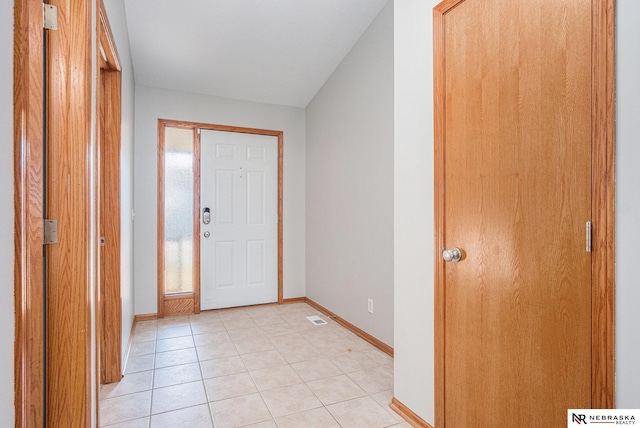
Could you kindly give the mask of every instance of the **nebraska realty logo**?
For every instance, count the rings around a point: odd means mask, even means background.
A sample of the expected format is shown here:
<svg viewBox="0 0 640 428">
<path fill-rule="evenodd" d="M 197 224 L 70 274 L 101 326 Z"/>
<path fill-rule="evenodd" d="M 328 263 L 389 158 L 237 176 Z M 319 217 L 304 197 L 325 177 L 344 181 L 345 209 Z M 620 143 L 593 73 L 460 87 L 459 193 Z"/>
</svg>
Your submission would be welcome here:
<svg viewBox="0 0 640 428">
<path fill-rule="evenodd" d="M 601 426 L 616 425 L 635 425 L 640 418 L 640 409 L 568 409 L 568 420 L 567 427 L 575 427 L 587 425 L 597 425 Z"/>
</svg>

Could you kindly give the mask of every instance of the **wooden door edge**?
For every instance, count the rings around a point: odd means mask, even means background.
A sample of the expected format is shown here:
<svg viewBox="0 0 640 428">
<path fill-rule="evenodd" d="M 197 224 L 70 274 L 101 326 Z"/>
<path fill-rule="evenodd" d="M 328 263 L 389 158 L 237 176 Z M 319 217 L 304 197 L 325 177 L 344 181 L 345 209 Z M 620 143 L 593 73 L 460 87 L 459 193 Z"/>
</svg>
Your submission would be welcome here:
<svg viewBox="0 0 640 428">
<path fill-rule="evenodd" d="M 593 60 L 592 113 L 592 140 L 593 144 L 592 187 L 593 242 L 592 269 L 593 284 L 592 293 L 592 408 L 615 408 L 615 180 L 615 0 L 592 0 L 592 56 Z"/>
<path fill-rule="evenodd" d="M 46 214 L 58 220 L 58 243 L 47 247 L 47 274 L 46 395 L 46 423 L 64 426 L 90 426 L 94 420 L 95 399 L 93 387 L 94 361 L 92 354 L 95 345 L 92 321 L 95 315 L 94 278 L 94 219 L 92 215 L 95 201 L 92 184 L 94 164 L 92 153 L 94 149 L 93 121 L 95 112 L 92 106 L 94 77 L 93 54 L 94 31 L 92 27 L 95 7 L 89 2 L 65 2 L 61 0 L 51 0 L 51 4 L 58 7 L 58 30 L 47 32 L 47 68 L 50 72 L 46 80 L 47 107 L 46 116 L 47 133 L 46 138 L 47 149 L 46 156 L 47 193 Z M 68 77 L 73 74 L 73 86 Z"/>
<path fill-rule="evenodd" d="M 277 283 L 278 303 L 282 304 L 284 302 L 283 287 L 283 204 L 283 177 L 284 149 L 283 132 L 279 131 L 277 136 L 278 140 L 277 189 L 277 232 L 278 236 L 277 249 Z"/>
<path fill-rule="evenodd" d="M 592 266 L 593 283 L 592 290 L 592 408 L 615 408 L 615 181 L 615 0 L 592 0 L 592 15 L 593 38 L 592 43 L 593 64 L 592 111 L 592 135 L 594 159 L 592 171 L 593 205 L 592 209 L 594 229 Z M 433 9 L 434 89 L 434 164 L 435 224 L 434 325 L 435 359 L 434 369 L 435 379 L 435 426 L 444 427 L 445 385 L 445 333 L 444 329 L 445 305 L 440 250 L 443 246 L 444 214 L 444 110 L 444 15 L 464 0 L 445 0 Z"/>
<path fill-rule="evenodd" d="M 444 245 L 445 212 L 444 207 L 444 173 L 445 152 L 444 140 L 445 118 L 444 112 L 445 102 L 445 78 L 444 55 L 444 16 L 446 12 L 453 8 L 463 0 L 441 2 L 433 11 L 433 48 L 434 60 L 433 64 L 434 92 L 434 218 L 435 237 L 434 262 L 434 396 L 435 426 L 440 427 L 445 427 L 445 305 L 444 274 L 440 253 Z"/>
<path fill-rule="evenodd" d="M 164 318 L 164 298 L 165 294 L 164 279 L 164 156 L 165 124 L 163 120 L 158 120 L 158 152 L 157 175 L 157 282 L 157 318 Z"/>
<path fill-rule="evenodd" d="M 24 0 L 16 0 L 14 15 L 14 206 L 15 217 L 14 254 L 14 292 L 15 326 L 14 361 L 14 389 L 15 427 L 44 426 L 44 390 L 43 265 L 42 254 L 43 232 L 43 119 L 43 87 L 42 8 L 41 3 Z"/>
</svg>

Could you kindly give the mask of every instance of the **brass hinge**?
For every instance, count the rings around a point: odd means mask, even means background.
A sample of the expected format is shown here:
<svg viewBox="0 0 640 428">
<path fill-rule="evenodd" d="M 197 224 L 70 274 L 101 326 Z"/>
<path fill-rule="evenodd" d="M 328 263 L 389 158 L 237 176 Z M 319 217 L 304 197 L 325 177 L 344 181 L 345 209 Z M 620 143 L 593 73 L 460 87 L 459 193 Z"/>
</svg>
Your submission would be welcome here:
<svg viewBox="0 0 640 428">
<path fill-rule="evenodd" d="M 46 245 L 54 244 L 58 243 L 58 231 L 57 220 L 45 219 L 44 222 L 44 239 L 43 244 Z"/>
<path fill-rule="evenodd" d="M 53 30 L 58 30 L 58 10 L 57 6 L 47 4 L 43 2 L 43 25 L 44 29 Z"/>
</svg>

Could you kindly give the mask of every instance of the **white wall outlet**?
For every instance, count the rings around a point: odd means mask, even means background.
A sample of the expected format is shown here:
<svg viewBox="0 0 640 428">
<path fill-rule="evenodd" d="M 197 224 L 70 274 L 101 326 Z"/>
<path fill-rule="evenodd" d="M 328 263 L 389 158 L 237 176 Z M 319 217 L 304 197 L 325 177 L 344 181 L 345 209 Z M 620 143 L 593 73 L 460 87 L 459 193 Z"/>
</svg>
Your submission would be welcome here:
<svg viewBox="0 0 640 428">
<path fill-rule="evenodd" d="M 368 299 L 368 311 L 369 313 L 373 313 L 373 301 L 372 299 Z"/>
</svg>

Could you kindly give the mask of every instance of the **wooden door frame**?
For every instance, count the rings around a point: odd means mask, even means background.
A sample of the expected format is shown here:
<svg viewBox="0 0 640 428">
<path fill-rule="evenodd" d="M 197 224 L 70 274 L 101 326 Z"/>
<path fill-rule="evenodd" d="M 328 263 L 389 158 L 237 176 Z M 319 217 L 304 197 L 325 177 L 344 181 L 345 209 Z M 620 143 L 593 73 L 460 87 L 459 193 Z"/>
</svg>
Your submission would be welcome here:
<svg viewBox="0 0 640 428">
<path fill-rule="evenodd" d="M 614 269 L 615 211 L 614 163 L 615 155 L 615 0 L 592 0 L 592 160 L 592 212 L 593 218 L 592 281 L 592 390 L 592 408 L 615 408 L 615 337 L 614 333 L 615 287 Z M 445 427 L 445 299 L 443 262 L 439 250 L 444 247 L 444 204 L 445 98 L 444 38 L 445 14 L 465 0 L 445 0 L 433 9 L 434 65 L 434 90 L 435 228 L 436 232 L 435 251 L 435 427 Z"/>
<path fill-rule="evenodd" d="M 200 172 L 200 134 L 197 130 L 209 130 L 271 136 L 277 137 L 278 150 L 277 167 L 278 172 L 277 183 L 277 249 L 277 303 L 284 304 L 283 291 L 283 131 L 241 127 L 164 119 L 158 119 L 158 205 L 157 209 L 158 219 L 157 233 L 158 237 L 158 251 L 157 255 L 158 265 L 158 317 L 162 319 L 165 315 L 165 302 L 179 301 L 183 299 L 193 299 L 194 313 L 200 313 Z M 172 127 L 193 129 L 194 133 L 194 261 L 193 269 L 194 287 L 193 297 L 180 295 L 167 297 L 164 294 L 164 127 Z"/>
<path fill-rule="evenodd" d="M 14 287 L 15 326 L 14 363 L 15 427 L 44 427 L 44 381 L 43 276 L 42 249 L 43 237 L 43 115 L 43 84 L 42 1 L 16 0 L 14 14 L 14 182 L 15 240 Z"/>
<path fill-rule="evenodd" d="M 96 365 L 98 373 L 96 388 L 101 384 L 119 381 L 122 377 L 122 344 L 121 264 L 120 169 L 121 130 L 121 64 L 103 1 L 99 0 L 97 15 L 97 47 L 96 102 L 96 192 L 98 204 L 96 220 L 98 238 L 95 249 L 97 270 L 96 281 Z M 105 243 L 100 242 L 101 237 L 105 237 Z"/>
<path fill-rule="evenodd" d="M 46 172 L 43 147 L 45 116 L 42 108 L 45 98 L 43 82 L 42 2 L 33 0 L 15 0 L 14 67 L 15 255 L 15 310 L 16 330 L 15 353 L 15 405 L 16 427 L 39 427 L 47 424 L 65 426 L 91 426 L 91 336 L 93 243 L 91 210 L 93 161 L 91 157 L 92 143 L 92 7 L 91 2 L 75 2 L 71 4 L 58 0 L 48 2 L 58 7 L 58 30 L 51 30 L 47 37 L 48 65 L 47 92 L 47 149 Z M 43 217 L 58 219 L 58 243 L 47 247 L 47 327 L 46 346 L 43 320 Z M 47 201 L 45 214 L 43 196 L 45 171 L 47 175 Z M 45 346 L 48 364 L 43 366 Z M 47 398 L 45 412 L 45 387 Z"/>
</svg>

